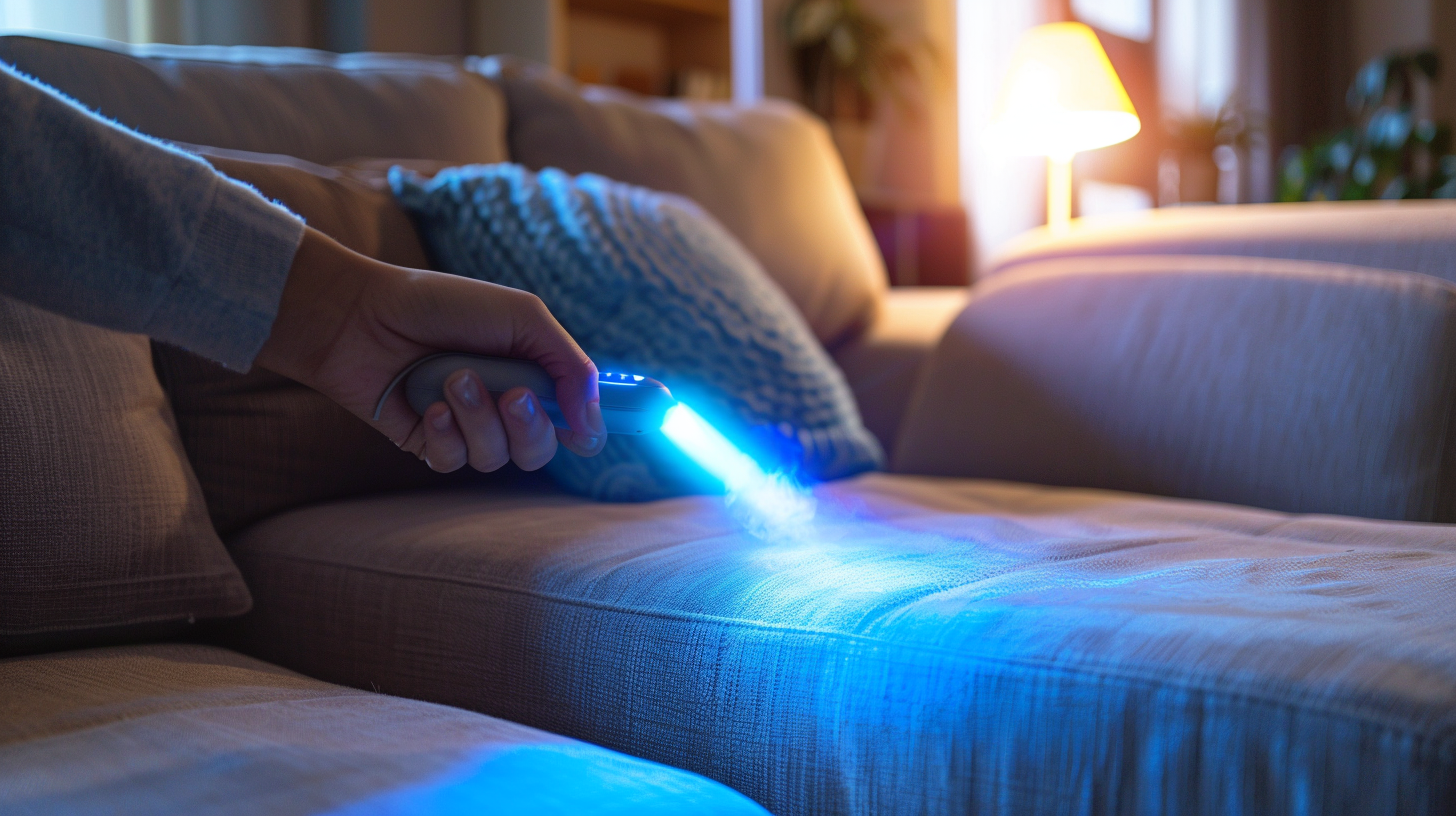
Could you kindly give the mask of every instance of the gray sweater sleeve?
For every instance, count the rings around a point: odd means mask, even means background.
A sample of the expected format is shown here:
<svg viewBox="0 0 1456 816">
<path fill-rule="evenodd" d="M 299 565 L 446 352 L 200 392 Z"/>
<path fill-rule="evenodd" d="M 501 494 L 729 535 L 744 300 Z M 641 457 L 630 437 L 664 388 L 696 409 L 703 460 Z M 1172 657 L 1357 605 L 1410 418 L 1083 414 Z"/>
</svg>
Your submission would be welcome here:
<svg viewBox="0 0 1456 816">
<path fill-rule="evenodd" d="M 0 293 L 78 320 L 179 345 L 237 370 L 246 370 L 270 332 L 288 270 L 305 228 L 299 219 L 246 186 L 221 176 L 202 160 L 98 117 L 64 96 L 0 63 Z"/>
</svg>

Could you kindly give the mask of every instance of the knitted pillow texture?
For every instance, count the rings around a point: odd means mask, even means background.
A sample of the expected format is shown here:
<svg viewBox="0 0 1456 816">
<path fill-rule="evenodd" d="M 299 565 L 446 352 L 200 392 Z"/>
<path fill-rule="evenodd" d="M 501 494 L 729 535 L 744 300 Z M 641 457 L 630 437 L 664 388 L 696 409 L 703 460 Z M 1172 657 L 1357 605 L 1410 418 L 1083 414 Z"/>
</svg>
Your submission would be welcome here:
<svg viewBox="0 0 1456 816">
<path fill-rule="evenodd" d="M 400 167 L 390 170 L 390 184 L 400 202 L 414 217 L 437 269 L 533 292 L 603 370 L 622 370 L 658 378 L 679 398 L 740 442 L 764 465 L 803 480 L 834 479 L 880 467 L 884 453 L 863 425 L 847 383 L 796 310 L 748 252 L 715 221 L 690 200 L 590 175 L 573 176 L 552 168 L 535 173 L 515 164 L 456 167 L 427 180 Z M 605 500 L 644 500 L 706 489 L 705 474 L 657 433 L 641 437 L 611 436 L 599 456 L 584 459 L 562 450 L 548 467 L 558 482 L 569 490 Z"/>
</svg>

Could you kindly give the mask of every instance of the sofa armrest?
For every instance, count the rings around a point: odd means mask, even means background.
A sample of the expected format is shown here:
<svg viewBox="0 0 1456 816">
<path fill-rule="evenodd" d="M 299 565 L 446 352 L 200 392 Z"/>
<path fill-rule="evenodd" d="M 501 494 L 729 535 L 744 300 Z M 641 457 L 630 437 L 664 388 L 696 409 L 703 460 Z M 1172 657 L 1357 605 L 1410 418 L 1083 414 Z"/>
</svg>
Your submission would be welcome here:
<svg viewBox="0 0 1456 816">
<path fill-rule="evenodd" d="M 1070 232 L 1057 236 L 1044 229 L 1032 231 L 1014 242 L 989 265 L 982 277 L 990 277 L 1030 264 L 1061 257 L 1131 255 L 1221 255 L 1319 261 L 1421 273 L 1456 282 L 1456 201 L 1374 201 L 1252 205 L 1159 209 L 1129 217 L 1076 220 Z"/>
<path fill-rule="evenodd" d="M 892 462 L 896 471 L 1123 490 L 1252 505 L 1281 510 L 1414 520 L 1456 521 L 1451 433 L 1456 409 L 1456 287 L 1429 277 L 1337 265 L 1244 258 L 1149 256 L 1075 259 L 1032 264 L 982 285 L 926 365 L 903 422 Z"/>
<path fill-rule="evenodd" d="M 863 333 L 835 349 L 833 354 L 852 390 L 865 425 L 879 440 L 887 453 L 891 453 L 901 420 L 923 364 L 938 345 L 947 328 L 965 306 L 969 297 L 967 287 L 907 287 L 890 289 L 881 302 L 874 320 Z"/>
</svg>

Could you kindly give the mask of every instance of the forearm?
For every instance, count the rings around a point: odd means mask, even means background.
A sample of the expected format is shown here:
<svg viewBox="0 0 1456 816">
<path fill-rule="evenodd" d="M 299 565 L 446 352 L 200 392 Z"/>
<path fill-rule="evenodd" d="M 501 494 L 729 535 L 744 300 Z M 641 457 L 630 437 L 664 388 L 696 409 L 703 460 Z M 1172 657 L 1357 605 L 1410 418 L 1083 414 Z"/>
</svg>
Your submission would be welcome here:
<svg viewBox="0 0 1456 816">
<path fill-rule="evenodd" d="M 332 346 L 348 328 L 351 318 L 357 317 L 367 288 L 386 286 L 389 278 L 398 278 L 408 272 L 356 254 L 316 230 L 306 229 L 295 254 L 281 298 L 277 319 L 268 338 L 256 355 L 256 364 L 302 382 L 310 382 Z"/>
<path fill-rule="evenodd" d="M 237 369 L 247 368 L 268 336 L 303 227 L 295 217 L 243 186 L 220 176 L 206 163 L 98 118 L 49 89 L 0 65 L 0 293 L 82 321 L 118 330 L 141 333 L 184 347 Z"/>
</svg>

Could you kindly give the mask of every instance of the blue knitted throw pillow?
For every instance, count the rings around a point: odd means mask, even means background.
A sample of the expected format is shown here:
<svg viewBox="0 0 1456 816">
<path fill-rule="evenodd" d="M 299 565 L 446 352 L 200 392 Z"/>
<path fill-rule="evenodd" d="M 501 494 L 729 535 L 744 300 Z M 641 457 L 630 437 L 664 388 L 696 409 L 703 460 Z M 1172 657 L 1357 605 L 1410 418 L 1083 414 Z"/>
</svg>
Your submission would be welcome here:
<svg viewBox="0 0 1456 816">
<path fill-rule="evenodd" d="M 427 181 L 397 166 L 388 176 L 397 199 L 413 216 L 438 269 L 536 293 L 603 371 L 620 370 L 654 376 L 768 467 L 805 480 L 834 479 L 879 467 L 884 454 L 863 424 L 845 380 L 792 305 L 746 250 L 714 220 L 689 200 L 589 175 L 573 176 L 551 168 L 535 174 L 515 164 L 454 167 Z M 611 436 L 599 456 L 584 459 L 562 449 L 548 468 L 568 490 L 606 500 L 642 500 L 708 489 L 706 475 L 658 434 L 641 437 Z"/>
</svg>

